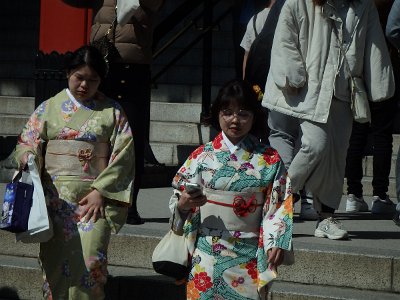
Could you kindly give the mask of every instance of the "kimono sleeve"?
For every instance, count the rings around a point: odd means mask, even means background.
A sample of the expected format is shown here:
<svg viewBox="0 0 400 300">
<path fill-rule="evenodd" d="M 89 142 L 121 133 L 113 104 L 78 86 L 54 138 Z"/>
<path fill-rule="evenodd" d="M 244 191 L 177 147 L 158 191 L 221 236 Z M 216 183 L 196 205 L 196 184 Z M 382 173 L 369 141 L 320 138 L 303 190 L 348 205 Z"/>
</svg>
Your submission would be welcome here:
<svg viewBox="0 0 400 300">
<path fill-rule="evenodd" d="M 37 107 L 30 117 L 22 130 L 21 134 L 19 135 L 14 155 L 14 159 L 20 169 L 20 163 L 23 156 L 27 153 L 32 153 L 35 157 L 36 163 L 39 168 L 41 168 L 43 161 L 43 155 L 42 151 L 43 145 L 48 139 L 46 130 L 47 126 L 46 117 L 46 113 L 48 109 L 49 101 L 45 101 Z"/>
<path fill-rule="evenodd" d="M 297 5 L 297 0 L 293 1 L 287 1 L 282 8 L 282 9 L 275 32 L 271 54 L 271 64 L 270 69 L 272 77 L 276 85 L 281 89 L 290 87 L 297 88 L 303 87 L 307 80 L 307 74 L 304 61 L 300 51 L 299 38 L 300 32 L 297 17 L 294 11 Z"/>
<path fill-rule="evenodd" d="M 121 107 L 119 106 L 114 109 L 114 126 L 110 141 L 111 148 L 110 150 L 111 154 L 107 168 L 103 170 L 93 183 L 91 187 L 98 190 L 103 196 L 109 199 L 118 201 L 130 205 L 132 198 L 132 186 L 134 178 L 135 161 L 134 150 L 134 143 L 131 130 L 126 116 Z"/>
<path fill-rule="evenodd" d="M 173 194 L 170 199 L 169 206 L 172 216 L 171 221 L 172 228 L 175 232 L 180 233 L 182 232 L 185 221 L 182 217 L 177 208 L 177 203 L 185 182 L 196 183 L 202 186 L 201 173 L 201 165 L 198 160 L 198 156 L 203 152 L 204 145 L 198 148 L 193 152 L 190 155 L 183 165 L 180 168 L 176 174 L 173 179 L 172 185 L 174 189 Z M 191 219 L 191 213 L 188 214 L 187 219 Z"/>
<path fill-rule="evenodd" d="M 262 235 L 265 254 L 270 248 L 277 247 L 285 250 L 285 261 L 293 255 L 291 251 L 292 247 L 293 217 L 293 201 L 290 180 L 287 175 L 287 172 L 281 160 L 273 183 L 267 196 L 267 200 L 264 209 L 264 214 L 262 224 Z"/>
</svg>

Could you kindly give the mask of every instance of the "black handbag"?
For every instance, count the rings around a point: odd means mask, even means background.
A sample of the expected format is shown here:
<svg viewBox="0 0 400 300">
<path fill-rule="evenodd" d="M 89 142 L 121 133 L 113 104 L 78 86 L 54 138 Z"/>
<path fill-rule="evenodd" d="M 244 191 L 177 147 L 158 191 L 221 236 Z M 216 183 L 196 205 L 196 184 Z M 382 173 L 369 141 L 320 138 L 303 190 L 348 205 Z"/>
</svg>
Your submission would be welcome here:
<svg viewBox="0 0 400 300">
<path fill-rule="evenodd" d="M 3 204 L 1 217 L 0 224 L 0 229 L 16 233 L 24 232 L 28 230 L 28 222 L 33 199 L 33 192 L 34 188 L 32 184 L 23 183 L 19 181 L 22 176 L 22 169 L 14 178 L 10 184 L 9 182 L 6 186 Z"/>
<path fill-rule="evenodd" d="M 92 41 L 91 45 L 99 50 L 106 61 L 108 63 L 115 61 L 115 59 L 120 58 L 120 55 L 115 45 L 115 34 L 117 22 L 117 17 L 115 17 L 115 18 L 110 26 L 106 32 L 105 35 L 100 38 L 96 40 Z M 109 37 L 112 32 L 112 38 Z"/>
</svg>

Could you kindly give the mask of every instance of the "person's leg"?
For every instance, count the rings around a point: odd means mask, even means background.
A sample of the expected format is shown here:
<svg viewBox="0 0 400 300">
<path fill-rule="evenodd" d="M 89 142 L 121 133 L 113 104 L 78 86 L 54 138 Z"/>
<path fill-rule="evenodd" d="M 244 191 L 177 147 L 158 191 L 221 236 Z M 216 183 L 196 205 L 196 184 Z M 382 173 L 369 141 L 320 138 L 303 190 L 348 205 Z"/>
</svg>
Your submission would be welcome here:
<svg viewBox="0 0 400 300">
<path fill-rule="evenodd" d="M 351 212 L 368 211 L 368 206 L 363 197 L 363 187 L 361 183 L 363 176 L 362 160 L 364 156 L 364 150 L 368 139 L 369 123 L 360 123 L 353 121 L 352 131 L 347 152 L 345 175 L 347 179 L 347 193 L 348 195 L 346 205 L 346 211 Z"/>
<path fill-rule="evenodd" d="M 270 128 L 269 141 L 271 146 L 277 150 L 283 161 L 287 169 L 288 169 L 298 149 L 297 145 L 299 141 L 300 133 L 301 133 L 299 119 L 274 111 L 270 111 L 268 117 L 268 127 Z M 301 198 L 301 205 L 300 218 L 304 220 L 316 220 L 318 216 L 313 208 L 312 199 L 312 194 L 304 189 L 300 192 L 300 195 L 294 194 L 297 199 Z"/>
<path fill-rule="evenodd" d="M 320 219 L 324 221 L 320 222 L 314 235 L 327 237 L 332 239 L 347 238 L 347 232 L 341 228 L 340 223 L 331 217 L 338 207 L 341 199 L 346 157 L 346 152 L 342 149 L 347 149 L 351 132 L 352 116 L 349 103 L 333 99 L 327 124 L 317 123 L 304 120 L 300 122 L 302 131 L 301 148 L 294 158 L 289 168 L 288 172 L 293 184 L 293 190 L 298 192 L 304 185 L 313 193 L 314 199 L 314 206 L 320 215 Z M 329 230 L 322 235 L 318 233 L 320 229 Z"/>
<path fill-rule="evenodd" d="M 296 142 L 299 136 L 300 126 L 298 119 L 275 111 L 270 111 L 268 117 L 268 126 L 270 129 L 269 140 L 270 146 L 277 150 L 284 163 L 286 168 L 288 169 L 293 159 L 295 154 Z"/>
<path fill-rule="evenodd" d="M 392 157 L 392 139 L 394 117 L 396 110 L 396 103 L 394 98 L 384 101 L 370 104 L 371 110 L 371 125 L 373 141 L 373 179 L 372 183 L 374 199 L 371 212 L 375 214 L 391 214 L 395 212 L 395 205 L 389 198 L 387 194 L 389 183 L 389 179 Z"/>
</svg>

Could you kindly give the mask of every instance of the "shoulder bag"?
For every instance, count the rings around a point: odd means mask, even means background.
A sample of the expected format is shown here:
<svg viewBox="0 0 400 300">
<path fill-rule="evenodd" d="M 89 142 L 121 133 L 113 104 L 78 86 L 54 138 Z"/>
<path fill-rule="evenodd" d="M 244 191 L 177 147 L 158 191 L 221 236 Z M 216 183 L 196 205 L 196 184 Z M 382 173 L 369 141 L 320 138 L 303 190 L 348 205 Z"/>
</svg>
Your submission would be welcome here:
<svg viewBox="0 0 400 300">
<path fill-rule="evenodd" d="M 353 38 L 356 30 L 354 29 L 352 33 L 346 51 L 343 47 L 338 35 L 338 31 L 336 25 L 332 19 L 332 24 L 343 58 L 347 72 L 351 79 L 350 83 L 351 87 L 351 106 L 353 117 L 356 122 L 362 123 L 366 123 L 371 121 L 371 117 L 369 105 L 368 94 L 367 94 L 363 78 L 359 77 L 355 77 L 351 75 L 351 70 L 348 62 L 346 57 L 346 53 L 351 44 Z M 358 26 L 356 24 L 355 28 Z"/>
<path fill-rule="evenodd" d="M 120 55 L 115 45 L 116 28 L 117 24 L 117 14 L 106 32 L 105 35 L 98 39 L 91 42 L 91 45 L 99 50 L 108 64 L 118 58 L 120 58 Z M 116 12 L 117 7 L 115 7 L 115 14 L 116 14 Z M 112 35 L 112 37 L 109 36 Z"/>
</svg>

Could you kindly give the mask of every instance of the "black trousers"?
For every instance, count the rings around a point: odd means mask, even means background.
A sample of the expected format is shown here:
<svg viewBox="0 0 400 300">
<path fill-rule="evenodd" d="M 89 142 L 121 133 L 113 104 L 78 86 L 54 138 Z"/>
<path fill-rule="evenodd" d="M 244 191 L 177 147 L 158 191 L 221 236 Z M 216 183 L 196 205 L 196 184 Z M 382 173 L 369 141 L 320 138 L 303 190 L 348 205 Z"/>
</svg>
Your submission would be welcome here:
<svg viewBox="0 0 400 300">
<path fill-rule="evenodd" d="M 363 177 L 362 160 L 368 140 L 368 134 L 371 133 L 372 141 L 373 169 L 373 179 L 372 183 L 373 189 L 373 195 L 378 196 L 382 198 L 386 196 L 388 189 L 392 155 L 392 140 L 393 122 L 397 107 L 395 98 L 380 102 L 370 102 L 371 116 L 371 124 L 367 123 L 363 124 L 354 122 L 349 146 L 347 153 L 346 166 L 346 175 L 348 187 L 348 194 L 353 194 L 357 197 L 361 197 L 363 193 L 363 187 L 361 181 Z"/>
<path fill-rule="evenodd" d="M 136 176 L 142 175 L 144 171 L 144 152 L 145 146 L 149 139 L 150 115 L 150 105 L 151 83 L 150 66 L 141 64 L 131 64 L 115 63 L 110 65 L 108 76 L 103 82 L 99 89 L 105 94 L 111 98 L 119 102 L 127 115 L 129 123 L 132 129 L 135 146 L 135 170 Z"/>
</svg>

